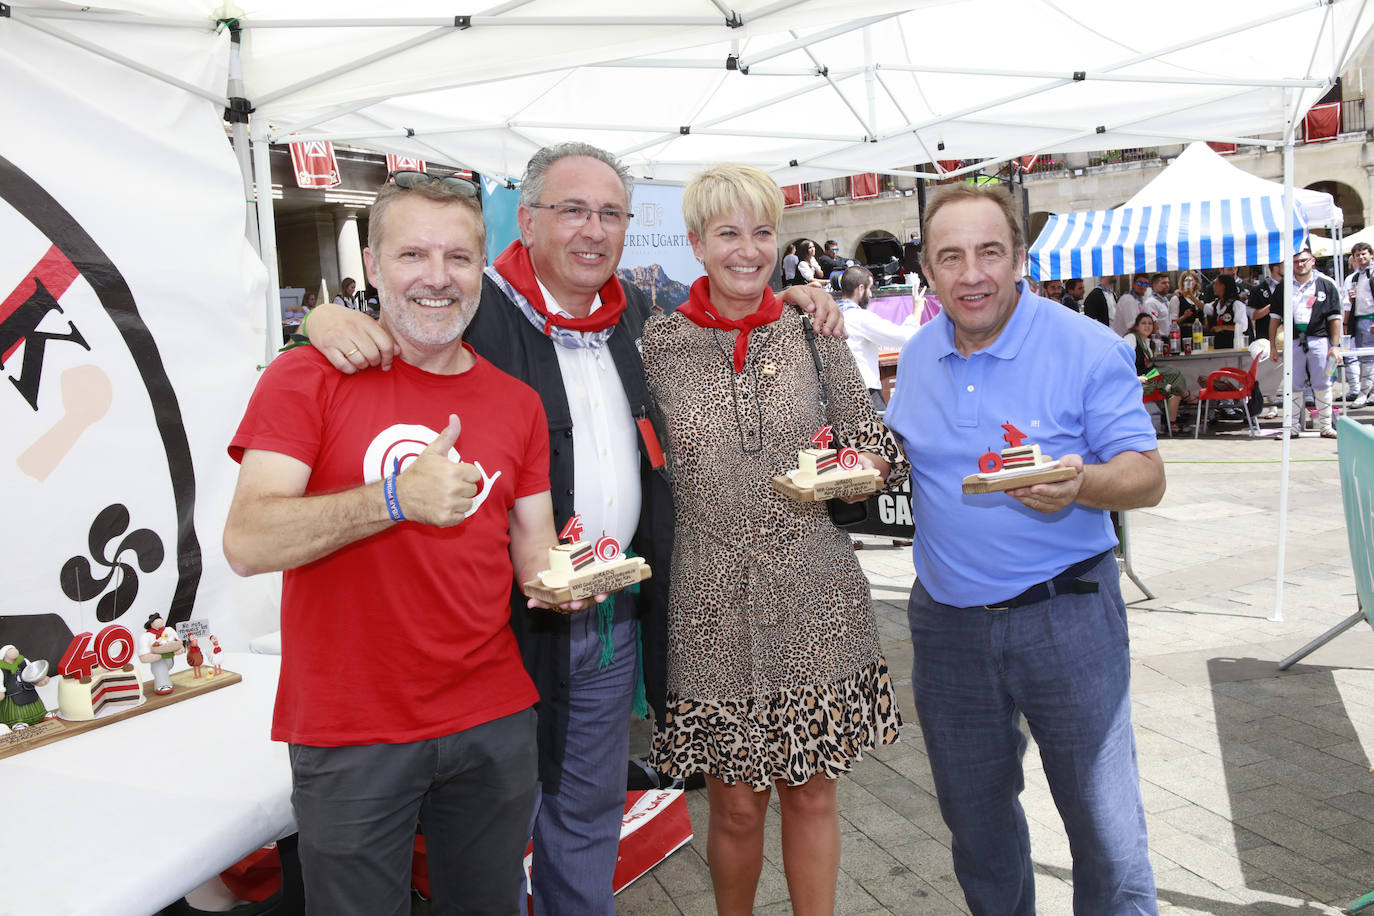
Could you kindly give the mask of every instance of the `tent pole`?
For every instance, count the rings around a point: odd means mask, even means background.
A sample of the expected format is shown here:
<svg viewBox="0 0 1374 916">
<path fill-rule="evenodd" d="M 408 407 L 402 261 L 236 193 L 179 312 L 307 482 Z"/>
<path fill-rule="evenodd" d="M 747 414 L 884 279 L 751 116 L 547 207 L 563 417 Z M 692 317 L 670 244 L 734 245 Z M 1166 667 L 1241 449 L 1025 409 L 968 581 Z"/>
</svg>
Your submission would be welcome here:
<svg viewBox="0 0 1374 916">
<path fill-rule="evenodd" d="M 863 41 L 865 64 L 864 71 L 868 111 L 868 123 L 871 132 L 876 130 L 877 122 L 876 93 L 876 76 L 874 67 L 871 30 L 867 26 L 863 31 Z"/>
<path fill-rule="evenodd" d="M 235 20 L 226 23 L 231 35 L 227 91 L 231 104 L 225 111 L 225 117 L 230 123 L 232 145 L 239 167 L 244 188 L 245 210 L 245 235 L 256 252 L 261 256 L 261 244 L 258 232 L 256 204 L 254 192 L 251 156 L 251 142 L 248 129 L 248 104 L 244 94 L 242 75 L 241 42 L 241 31 Z"/>
<path fill-rule="evenodd" d="M 251 122 L 252 148 L 256 190 L 258 229 L 261 246 L 260 253 L 268 275 L 264 320 L 264 365 L 269 364 L 275 356 L 279 345 L 277 341 L 282 323 L 280 299 L 277 248 L 275 234 L 270 157 L 270 146 L 267 139 L 268 123 L 266 117 L 254 116 Z"/>
<path fill-rule="evenodd" d="M 1288 122 L 1285 129 L 1283 151 L 1284 198 L 1283 235 L 1280 247 L 1285 259 L 1283 292 L 1284 306 L 1283 395 L 1283 412 L 1281 417 L 1282 443 L 1279 507 L 1279 526 L 1274 611 L 1268 619 L 1273 622 L 1283 622 L 1283 594 L 1285 573 L 1291 448 L 1291 437 L 1288 433 L 1291 424 L 1293 400 L 1293 316 L 1294 308 L 1292 259 L 1293 208 L 1294 200 L 1293 175 L 1293 121 L 1292 110 L 1285 99 Z"/>
</svg>

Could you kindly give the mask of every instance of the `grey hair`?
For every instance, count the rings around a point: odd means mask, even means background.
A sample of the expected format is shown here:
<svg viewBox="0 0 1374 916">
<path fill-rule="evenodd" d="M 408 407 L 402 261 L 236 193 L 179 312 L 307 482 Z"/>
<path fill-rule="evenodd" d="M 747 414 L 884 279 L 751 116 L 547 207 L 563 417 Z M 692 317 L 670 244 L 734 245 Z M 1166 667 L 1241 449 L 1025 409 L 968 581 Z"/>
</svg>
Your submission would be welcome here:
<svg viewBox="0 0 1374 916">
<path fill-rule="evenodd" d="M 541 148 L 529 160 L 521 183 L 520 194 L 520 204 L 527 207 L 540 201 L 547 172 L 554 163 L 563 158 L 572 157 L 589 157 L 605 163 L 614 170 L 624 187 L 627 208 L 632 198 L 634 182 L 627 168 L 609 152 L 589 144 L 576 141 L 569 141 Z"/>
</svg>

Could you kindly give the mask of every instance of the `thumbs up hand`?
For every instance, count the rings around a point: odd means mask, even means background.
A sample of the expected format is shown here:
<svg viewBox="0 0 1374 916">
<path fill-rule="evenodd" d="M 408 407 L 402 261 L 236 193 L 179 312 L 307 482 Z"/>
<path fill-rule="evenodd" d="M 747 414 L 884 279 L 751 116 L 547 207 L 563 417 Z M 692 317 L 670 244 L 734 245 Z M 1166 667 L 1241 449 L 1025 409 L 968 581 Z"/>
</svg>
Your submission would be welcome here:
<svg viewBox="0 0 1374 916">
<path fill-rule="evenodd" d="M 480 471 L 470 463 L 452 461 L 448 454 L 460 436 L 461 424 L 457 415 L 450 415 L 448 425 L 398 477 L 396 483 L 397 499 L 408 520 L 440 527 L 450 527 L 462 521 L 471 509 L 482 477 Z"/>
</svg>

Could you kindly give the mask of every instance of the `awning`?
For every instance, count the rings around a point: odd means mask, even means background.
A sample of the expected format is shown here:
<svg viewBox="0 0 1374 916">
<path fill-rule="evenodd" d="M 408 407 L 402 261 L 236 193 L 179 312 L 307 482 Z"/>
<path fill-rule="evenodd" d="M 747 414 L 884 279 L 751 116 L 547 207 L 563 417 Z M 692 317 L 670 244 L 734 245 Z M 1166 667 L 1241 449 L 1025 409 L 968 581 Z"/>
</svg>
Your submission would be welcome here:
<svg viewBox="0 0 1374 916">
<path fill-rule="evenodd" d="M 1034 279 L 1060 279 L 1276 263 L 1283 260 L 1281 203 L 1270 197 L 1247 197 L 1052 215 L 1029 252 L 1027 272 Z M 1293 247 L 1299 247 L 1306 232 L 1307 220 L 1301 204 L 1294 202 Z"/>
</svg>

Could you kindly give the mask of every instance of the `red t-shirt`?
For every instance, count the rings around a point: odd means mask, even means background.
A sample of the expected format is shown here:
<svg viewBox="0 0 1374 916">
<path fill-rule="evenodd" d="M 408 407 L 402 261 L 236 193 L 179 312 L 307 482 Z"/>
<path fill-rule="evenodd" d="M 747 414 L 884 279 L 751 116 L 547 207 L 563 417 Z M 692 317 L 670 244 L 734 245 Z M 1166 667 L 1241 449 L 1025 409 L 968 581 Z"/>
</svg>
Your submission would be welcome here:
<svg viewBox="0 0 1374 916">
<path fill-rule="evenodd" d="M 284 574 L 282 602 L 282 666 L 272 732 L 274 740 L 321 746 L 409 742 L 450 734 L 527 708 L 538 700 L 509 625 L 512 564 L 509 554 L 509 512 L 516 499 L 549 490 L 547 424 L 536 392 L 476 355 L 476 366 L 458 375 L 434 375 L 397 360 L 391 370 L 341 375 L 314 348 L 302 347 L 284 353 L 264 371 L 228 452 L 237 461 L 248 448 L 287 454 L 312 466 L 306 495 L 336 492 L 383 479 L 399 456 L 403 468 L 446 427 L 451 412 L 463 423 L 455 450 L 483 471 L 484 480 L 471 515 L 455 527 L 441 528 L 405 521 Z"/>
</svg>

